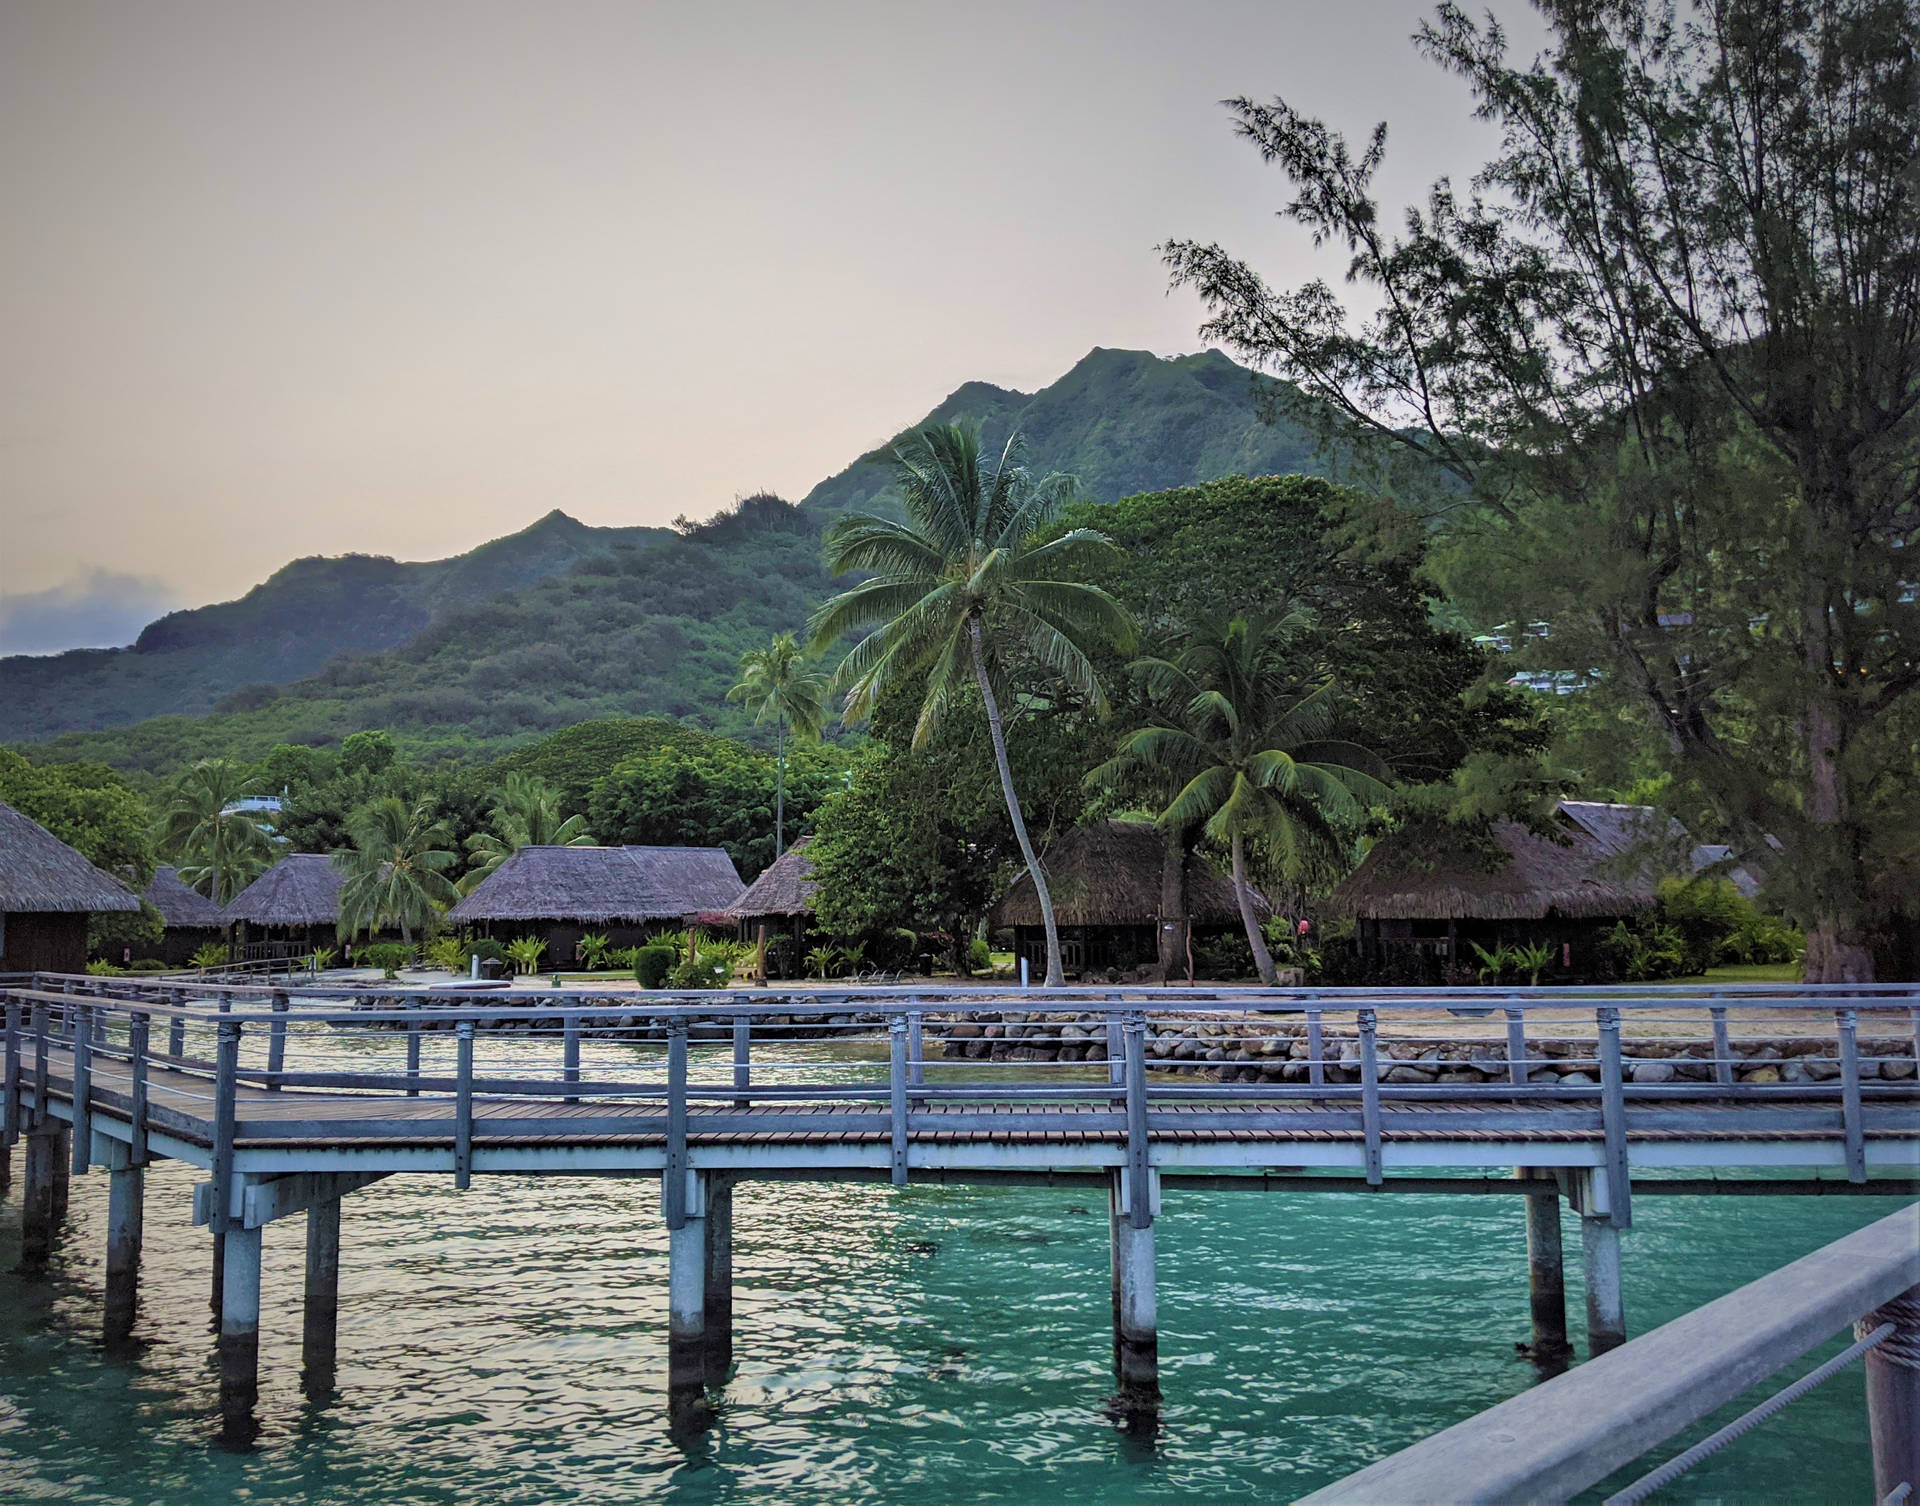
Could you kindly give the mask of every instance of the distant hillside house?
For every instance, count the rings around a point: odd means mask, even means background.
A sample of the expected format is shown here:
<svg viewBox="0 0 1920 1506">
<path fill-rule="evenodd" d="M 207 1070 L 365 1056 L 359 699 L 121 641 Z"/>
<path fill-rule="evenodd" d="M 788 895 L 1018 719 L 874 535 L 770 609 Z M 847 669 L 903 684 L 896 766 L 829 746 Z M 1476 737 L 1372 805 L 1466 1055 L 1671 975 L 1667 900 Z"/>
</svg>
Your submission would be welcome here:
<svg viewBox="0 0 1920 1506">
<path fill-rule="evenodd" d="M 1167 852 L 1161 828 L 1149 823 L 1108 820 L 1071 830 L 1041 854 L 1060 933 L 1063 967 L 1069 975 L 1131 971 L 1157 963 L 1159 927 L 1173 923 L 1161 914 L 1162 872 Z M 1243 924 L 1230 877 L 1206 859 L 1191 855 L 1185 875 L 1188 917 L 1195 941 L 1227 932 L 1243 934 Z M 1016 955 L 1026 957 L 1035 976 L 1043 975 L 1046 961 L 1045 934 L 1038 901 L 1030 876 L 1022 872 L 989 912 L 991 930 L 1013 930 Z M 1272 912 L 1267 899 L 1255 891 L 1255 916 L 1263 920 Z"/>
<path fill-rule="evenodd" d="M 92 913 L 139 911 L 140 900 L 123 882 L 92 865 L 83 855 L 10 806 L 0 802 L 0 973 L 41 971 L 82 974 L 87 963 L 87 921 Z"/>
<path fill-rule="evenodd" d="M 616 949 L 641 943 L 649 930 L 664 925 L 681 926 L 703 912 L 729 912 L 746 888 L 725 849 L 645 846 L 526 846 L 517 850 L 448 913 L 448 920 L 503 940 L 536 935 L 547 943 L 544 966 L 572 966 L 579 958 L 579 940 L 585 933 L 605 934 Z"/>
<path fill-rule="evenodd" d="M 221 913 L 226 925 L 242 925 L 241 955 L 248 958 L 294 956 L 318 946 L 331 947 L 339 943 L 340 892 L 345 879 L 327 854 L 288 854 L 230 900 Z"/>
<path fill-rule="evenodd" d="M 1652 908 L 1664 852 L 1684 848 L 1685 829 L 1650 807 L 1566 801 L 1555 811 L 1563 842 L 1543 837 L 1510 820 L 1491 824 L 1492 852 L 1421 847 L 1404 835 L 1383 839 L 1331 897 L 1331 909 L 1357 918 L 1362 955 L 1370 965 L 1408 971 L 1417 961 L 1436 979 L 1449 964 L 1471 968 L 1477 964 L 1476 945 L 1490 952 L 1500 945 L 1552 944 L 1560 952 L 1544 981 L 1570 981 L 1592 974 L 1598 937 L 1622 919 Z"/>
<path fill-rule="evenodd" d="M 141 955 L 157 957 L 171 964 L 184 964 L 201 947 L 219 940 L 225 927 L 222 909 L 211 899 L 182 882 L 174 866 L 160 866 L 142 897 L 159 912 L 165 927 L 160 941 L 136 948 Z"/>
<path fill-rule="evenodd" d="M 799 839 L 755 880 L 729 909 L 729 915 L 740 923 L 742 939 L 755 944 L 757 952 L 775 937 L 785 936 L 791 941 L 791 961 L 799 962 L 814 914 L 817 888 L 811 861 L 805 851 L 813 839 L 809 836 Z"/>
</svg>

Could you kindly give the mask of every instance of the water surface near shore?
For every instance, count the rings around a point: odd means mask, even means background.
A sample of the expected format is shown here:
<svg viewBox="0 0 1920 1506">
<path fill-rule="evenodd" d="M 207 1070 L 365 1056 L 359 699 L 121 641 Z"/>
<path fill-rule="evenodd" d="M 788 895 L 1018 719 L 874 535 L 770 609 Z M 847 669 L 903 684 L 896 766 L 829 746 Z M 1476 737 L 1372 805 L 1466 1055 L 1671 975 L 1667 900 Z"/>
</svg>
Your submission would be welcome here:
<svg viewBox="0 0 1920 1506">
<path fill-rule="evenodd" d="M 209 1235 L 188 1225 L 193 1170 L 167 1163 L 151 1170 L 138 1357 L 108 1360 L 98 1345 L 106 1176 L 76 1177 L 60 1254 L 45 1280 L 18 1277 L 19 1194 L 0 1207 L 0 1497 L 85 1502 L 514 1503 L 1285 1500 L 1528 1386 L 1532 1370 L 1509 1356 L 1527 1321 L 1521 1208 L 1516 1198 L 1171 1193 L 1158 1231 L 1165 1426 L 1150 1452 L 1113 1431 L 1100 1406 L 1110 1389 L 1106 1218 L 1099 1196 L 1072 1190 L 748 1184 L 736 1193 L 736 1367 L 715 1428 L 688 1450 L 668 1441 L 665 1402 L 665 1239 L 655 1182 L 614 1179 L 483 1179 L 462 1196 L 443 1178 L 392 1178 L 346 1203 L 338 1396 L 317 1408 L 298 1393 L 301 1220 L 266 1231 L 259 1445 L 240 1456 L 213 1447 L 216 1386 L 206 1300 Z M 1641 1331 L 1893 1210 L 1889 1198 L 1640 1198 L 1625 1254 L 1629 1323 Z M 1669 1499 L 1856 1500 L 1871 1491 L 1857 1369 L 1696 1471 Z"/>
</svg>

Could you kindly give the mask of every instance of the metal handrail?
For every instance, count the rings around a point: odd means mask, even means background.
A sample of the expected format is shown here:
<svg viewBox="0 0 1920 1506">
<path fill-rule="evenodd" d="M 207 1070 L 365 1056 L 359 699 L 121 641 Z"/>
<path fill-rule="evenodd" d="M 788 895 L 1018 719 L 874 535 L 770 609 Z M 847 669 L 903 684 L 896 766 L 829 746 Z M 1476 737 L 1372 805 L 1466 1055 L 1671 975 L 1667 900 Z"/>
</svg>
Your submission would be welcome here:
<svg viewBox="0 0 1920 1506">
<path fill-rule="evenodd" d="M 1385 1501 L 1461 1502 L 1566 1500 L 1640 1457 L 1821 1344 L 1846 1325 L 1920 1285 L 1920 1205 L 1909 1206 L 1578 1367 L 1315 1492 L 1302 1506 L 1348 1506 Z"/>
</svg>

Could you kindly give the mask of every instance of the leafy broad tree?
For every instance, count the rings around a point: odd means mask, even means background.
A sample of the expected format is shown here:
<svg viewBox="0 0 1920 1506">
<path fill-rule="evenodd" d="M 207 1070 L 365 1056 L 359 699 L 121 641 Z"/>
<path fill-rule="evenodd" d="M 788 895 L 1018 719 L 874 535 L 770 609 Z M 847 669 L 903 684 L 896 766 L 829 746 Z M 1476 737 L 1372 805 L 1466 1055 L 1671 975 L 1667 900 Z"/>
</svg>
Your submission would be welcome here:
<svg viewBox="0 0 1920 1506">
<path fill-rule="evenodd" d="M 1382 125 L 1361 151 L 1285 102 L 1232 101 L 1236 129 L 1291 181 L 1287 218 L 1350 256 L 1347 296 L 1319 282 L 1277 292 L 1219 246 L 1177 240 L 1163 248 L 1176 283 L 1196 288 L 1212 312 L 1204 332 L 1292 383 L 1344 454 L 1413 452 L 1442 478 L 1463 555 L 1452 581 L 1491 616 L 1550 623 L 1549 648 L 1570 669 L 1602 668 L 1606 686 L 1640 704 L 1680 773 L 1705 791 L 1744 861 L 1809 930 L 1809 981 L 1869 979 L 1875 910 L 1865 798 L 1894 767 L 1912 803 L 1914 762 L 1900 714 L 1920 685 L 1920 620 L 1911 567 L 1920 481 L 1920 9 L 1903 0 L 1722 0 L 1677 9 L 1672 0 L 1539 0 L 1551 36 L 1533 62 L 1512 62 L 1498 26 L 1445 4 L 1416 40 L 1433 62 L 1464 79 L 1501 142 L 1470 197 L 1442 181 L 1396 230 L 1372 191 L 1387 139 Z M 1348 303 L 1371 294 L 1374 312 L 1351 318 Z"/>
<path fill-rule="evenodd" d="M 229 759 L 204 759 L 191 766 L 162 796 L 154 840 L 160 853 L 179 864 L 181 880 L 223 905 L 273 861 L 274 851 L 260 812 L 238 806 L 255 791 L 247 767 Z"/>
<path fill-rule="evenodd" d="M 1277 979 L 1247 881 L 1247 849 L 1259 843 L 1285 872 L 1337 851 L 1339 826 L 1356 827 L 1366 804 L 1387 798 L 1387 770 L 1371 751 L 1328 735 L 1337 706 L 1330 678 L 1300 674 L 1291 640 L 1309 626 L 1304 614 L 1283 615 L 1241 614 L 1193 628 L 1174 657 L 1138 661 L 1149 683 L 1170 714 L 1164 723 L 1136 730 L 1124 740 L 1116 757 L 1089 773 L 1088 782 L 1113 784 L 1142 773 L 1172 796 L 1158 818 L 1172 832 L 1201 828 L 1206 836 L 1229 847 L 1236 900 L 1262 983 L 1272 985 Z"/>
<path fill-rule="evenodd" d="M 753 714 L 756 726 L 772 719 L 776 732 L 775 860 L 784 852 L 786 745 L 788 735 L 799 741 L 817 741 L 827 715 L 828 677 L 807 667 L 804 653 L 790 631 L 775 635 L 765 649 L 751 650 L 740 657 L 741 679 L 728 691 L 728 699 L 741 702 Z"/>
<path fill-rule="evenodd" d="M 466 842 L 470 870 L 457 884 L 461 891 L 469 894 L 522 846 L 589 846 L 595 843 L 582 815 L 562 816 L 558 795 L 535 776 L 516 772 L 507 775 L 500 789 L 495 791 L 489 815 L 490 829 L 470 836 Z"/>
<path fill-rule="evenodd" d="M 404 942 L 411 945 L 415 930 L 426 932 L 444 909 L 457 902 L 460 893 L 446 874 L 460 863 L 447 826 L 435 818 L 433 804 L 427 801 L 411 806 L 395 796 L 382 796 L 357 812 L 350 825 L 354 845 L 333 855 L 333 864 L 346 876 L 340 892 L 340 925 L 348 935 L 398 926 Z"/>
<path fill-rule="evenodd" d="M 97 866 L 130 881 L 137 889 L 151 879 L 154 862 L 150 816 L 139 794 L 118 774 L 102 764 L 82 763 L 35 764 L 11 750 L 0 747 L 0 799 L 50 831 Z"/>
<path fill-rule="evenodd" d="M 1047 939 L 1047 986 L 1065 982 L 1051 896 L 1027 830 L 1008 758 L 1002 701 L 1012 701 L 1014 668 L 1025 663 L 1062 678 L 1073 691 L 1098 706 L 1104 704 L 1091 656 L 1104 645 L 1129 646 L 1136 635 L 1131 618 L 1105 590 L 1074 578 L 1090 557 L 1112 547 L 1096 529 L 1076 528 L 1042 543 L 1038 535 L 1073 497 L 1078 483 L 1066 475 L 1032 476 L 1016 434 L 992 462 L 982 458 L 977 424 L 927 425 L 896 446 L 896 482 L 908 513 L 905 522 L 857 512 L 840 519 L 827 538 L 827 561 L 832 573 L 870 572 L 870 578 L 821 605 L 809 624 L 810 641 L 817 651 L 855 629 L 870 628 L 835 671 L 833 687 L 846 690 L 846 719 L 861 720 L 889 685 L 914 677 L 924 686 L 913 742 L 922 745 L 969 684 L 982 700 L 1001 788 L 1021 856 L 1036 888 Z"/>
</svg>

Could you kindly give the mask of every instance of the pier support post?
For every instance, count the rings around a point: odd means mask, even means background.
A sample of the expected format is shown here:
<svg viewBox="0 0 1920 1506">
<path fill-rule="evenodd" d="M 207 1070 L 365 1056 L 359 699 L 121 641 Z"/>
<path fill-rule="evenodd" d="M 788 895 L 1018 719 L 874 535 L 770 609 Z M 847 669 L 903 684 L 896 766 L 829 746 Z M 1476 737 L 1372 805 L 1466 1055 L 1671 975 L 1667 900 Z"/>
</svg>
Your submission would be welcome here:
<svg viewBox="0 0 1920 1506">
<path fill-rule="evenodd" d="M 1620 1231 L 1604 1217 L 1583 1215 L 1581 1222 L 1590 1359 L 1620 1346 L 1627 1338 L 1622 1287 Z"/>
<path fill-rule="evenodd" d="M 1875 1483 L 1873 1497 L 1876 1501 L 1892 1500 L 1903 1482 L 1920 1489 L 1920 1286 L 1915 1286 L 1855 1322 L 1855 1338 L 1862 1338 L 1886 1322 L 1894 1323 L 1897 1330 L 1865 1357 L 1865 1385 Z"/>
<path fill-rule="evenodd" d="M 233 1445 L 250 1445 L 255 1434 L 254 1411 L 257 1396 L 262 1229 L 241 1227 L 237 1222 L 229 1225 L 222 1237 L 224 1275 L 218 1349 L 220 1362 L 220 1400 L 223 1442 Z"/>
<path fill-rule="evenodd" d="M 1536 1364 L 1558 1370 L 1570 1360 L 1572 1352 L 1567 1331 L 1562 1233 L 1558 1192 L 1526 1196 L 1526 1230 L 1531 1328 L 1530 1355 Z M 1542 1174 L 1525 1167 L 1517 1169 L 1516 1175 L 1525 1180 Z"/>
<path fill-rule="evenodd" d="M 217 1325 L 224 1306 L 225 1243 L 222 1235 L 216 1232 L 213 1236 L 210 1287 L 210 1305 L 214 1320 Z"/>
<path fill-rule="evenodd" d="M 709 1262 L 708 1232 L 709 1176 L 689 1169 L 676 1173 L 669 1169 L 668 1176 L 684 1177 L 682 1198 L 663 1178 L 663 1201 L 667 1206 L 669 1229 L 669 1429 L 676 1441 L 689 1441 L 704 1431 L 712 1419 L 705 1397 L 707 1370 L 707 1322 L 706 1299 Z"/>
<path fill-rule="evenodd" d="M 49 1125 L 37 1125 L 25 1138 L 21 1271 L 29 1275 L 43 1272 L 51 1256 L 58 1220 L 55 1210 L 55 1176 L 60 1162 L 58 1138 Z"/>
<path fill-rule="evenodd" d="M 1116 1411 L 1123 1426 L 1133 1431 L 1151 1427 L 1158 1417 L 1160 1402 L 1157 1347 L 1157 1307 L 1153 1221 L 1159 1199 L 1158 1175 L 1152 1171 L 1144 1208 L 1136 1211 L 1122 1171 L 1115 1170 L 1110 1177 L 1110 1217 L 1114 1326 L 1114 1364 L 1117 1384 Z"/>
<path fill-rule="evenodd" d="M 70 1129 L 64 1125 L 56 1125 L 55 1130 L 55 1161 L 53 1171 L 53 1221 L 56 1227 L 64 1224 L 68 1214 L 72 1155 L 72 1137 Z"/>
<path fill-rule="evenodd" d="M 716 1173 L 710 1175 L 706 1212 L 704 1301 L 706 1385 L 724 1386 L 732 1361 L 732 1260 L 733 1232 L 732 1209 L 733 1185 L 732 1178 Z"/>
<path fill-rule="evenodd" d="M 142 1250 L 144 1207 L 144 1167 L 116 1163 L 110 1170 L 103 1334 L 109 1349 L 123 1344 L 130 1338 L 136 1317 L 139 1271 Z"/>
<path fill-rule="evenodd" d="M 324 1400 L 331 1395 L 335 1385 L 341 1216 L 341 1198 L 333 1197 L 314 1203 L 307 1212 L 307 1224 L 302 1361 L 302 1389 L 311 1400 Z"/>
</svg>

